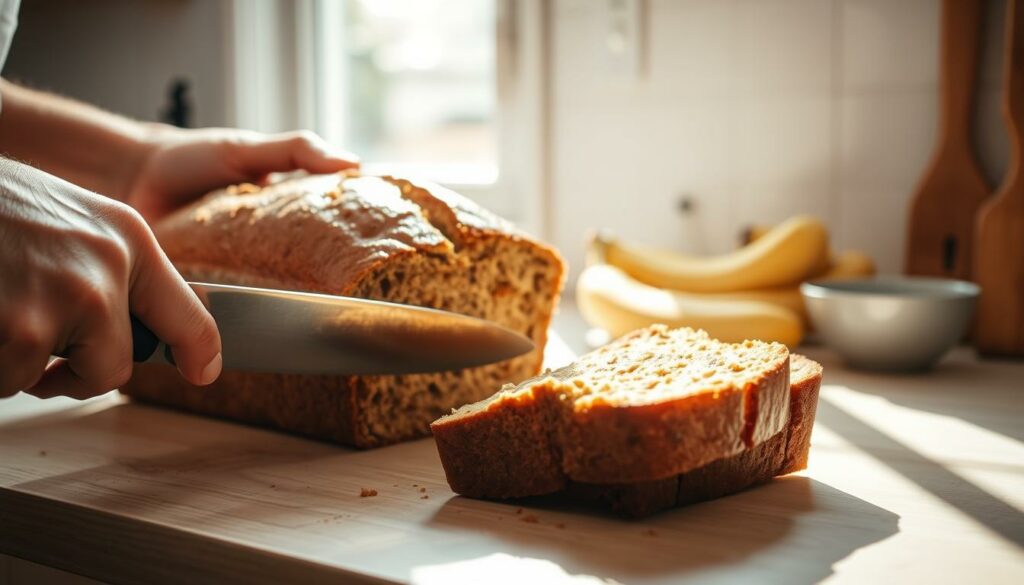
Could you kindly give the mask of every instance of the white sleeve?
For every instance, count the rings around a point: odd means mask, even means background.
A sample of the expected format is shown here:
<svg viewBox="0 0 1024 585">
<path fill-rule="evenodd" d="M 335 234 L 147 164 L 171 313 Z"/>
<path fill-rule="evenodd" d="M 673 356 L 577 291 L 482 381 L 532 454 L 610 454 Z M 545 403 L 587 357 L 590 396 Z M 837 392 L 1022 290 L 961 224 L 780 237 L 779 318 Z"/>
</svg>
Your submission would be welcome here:
<svg viewBox="0 0 1024 585">
<path fill-rule="evenodd" d="M 7 57 L 17 25 L 17 17 L 20 4 L 20 0 L 0 0 L 0 71 L 2 69 Z"/>
</svg>

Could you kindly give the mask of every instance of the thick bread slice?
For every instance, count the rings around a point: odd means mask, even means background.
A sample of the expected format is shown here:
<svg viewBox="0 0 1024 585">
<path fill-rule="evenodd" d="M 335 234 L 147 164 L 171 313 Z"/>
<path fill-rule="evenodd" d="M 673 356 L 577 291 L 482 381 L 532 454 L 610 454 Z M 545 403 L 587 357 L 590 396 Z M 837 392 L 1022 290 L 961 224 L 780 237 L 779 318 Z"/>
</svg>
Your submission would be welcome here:
<svg viewBox="0 0 1024 585">
<path fill-rule="evenodd" d="M 534 339 L 536 351 L 498 364 L 452 372 L 419 375 L 344 377 L 259 374 L 225 372 L 215 384 L 201 389 L 186 384 L 172 368 L 156 365 L 138 365 L 130 383 L 122 391 L 139 399 L 363 447 L 380 445 L 428 434 L 430 422 L 454 407 L 486 397 L 495 386 L 534 375 L 539 371 L 549 323 L 563 283 L 563 262 L 554 250 L 536 242 L 468 200 L 441 187 L 392 178 L 322 175 L 287 181 L 262 189 L 249 185 L 215 192 L 157 224 L 154 231 L 170 259 L 188 279 L 338 294 L 441 308 L 496 321 Z"/>
<path fill-rule="evenodd" d="M 733 493 L 768 481 L 774 477 L 806 468 L 810 444 L 810 440 L 823 370 L 819 364 L 803 356 L 790 355 L 790 418 L 785 429 L 767 441 L 734 456 L 715 461 L 695 470 L 670 478 L 647 482 L 625 483 L 615 485 L 571 482 L 564 492 L 564 498 L 597 504 L 623 516 L 640 517 L 670 508 L 707 500 Z"/>
<path fill-rule="evenodd" d="M 784 430 L 790 413 L 788 350 L 781 344 L 749 341 L 739 344 L 726 344 L 710 339 L 705 332 L 656 325 L 630 334 L 564 368 L 506 388 L 485 401 L 462 408 L 434 422 L 432 428 L 448 481 L 454 491 L 471 497 L 504 498 L 538 495 L 562 491 L 570 481 L 603 484 L 633 483 L 671 478 L 762 444 Z"/>
</svg>

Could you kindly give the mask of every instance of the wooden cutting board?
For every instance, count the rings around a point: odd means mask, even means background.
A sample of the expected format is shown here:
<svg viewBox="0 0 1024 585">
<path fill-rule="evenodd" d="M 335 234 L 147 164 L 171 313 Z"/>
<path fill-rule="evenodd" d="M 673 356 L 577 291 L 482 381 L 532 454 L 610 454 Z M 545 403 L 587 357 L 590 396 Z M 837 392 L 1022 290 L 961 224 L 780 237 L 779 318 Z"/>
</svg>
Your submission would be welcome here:
<svg viewBox="0 0 1024 585">
<path fill-rule="evenodd" d="M 972 149 L 971 132 L 972 107 L 979 51 L 979 30 L 983 5 L 983 0 L 943 0 L 942 12 L 940 70 L 940 111 L 938 144 L 934 155 L 911 200 L 905 258 L 906 274 L 969 279 L 974 218 L 979 207 L 988 197 L 991 191 L 979 168 Z"/>
<path fill-rule="evenodd" d="M 458 497 L 449 490 L 431 439 L 361 451 L 126 401 L 115 394 L 81 403 L 68 399 L 39 400 L 23 394 L 0 404 L 0 552 L 112 583 L 415 583 L 421 585 L 518 583 L 578 585 L 608 579 L 633 585 L 677 585 L 681 583 L 812 583 L 816 582 L 1019 583 L 1024 570 L 1024 439 L 1020 425 L 1024 412 L 1019 389 L 1024 363 L 982 362 L 962 348 L 927 376 L 884 376 L 846 371 L 828 352 L 811 353 L 826 369 L 808 470 L 736 495 L 635 521 L 625 521 L 586 509 L 531 502 L 487 502 Z M 377 496 L 361 497 L 363 488 L 376 490 Z"/>
<path fill-rule="evenodd" d="M 980 351 L 989 354 L 1024 356 L 1024 1 L 1009 0 L 1007 10 L 1004 102 L 1003 106 L 1011 145 L 1010 162 L 1005 182 L 995 197 L 982 206 L 977 218 L 974 258 L 974 277 L 981 289 L 973 340 Z"/>
</svg>

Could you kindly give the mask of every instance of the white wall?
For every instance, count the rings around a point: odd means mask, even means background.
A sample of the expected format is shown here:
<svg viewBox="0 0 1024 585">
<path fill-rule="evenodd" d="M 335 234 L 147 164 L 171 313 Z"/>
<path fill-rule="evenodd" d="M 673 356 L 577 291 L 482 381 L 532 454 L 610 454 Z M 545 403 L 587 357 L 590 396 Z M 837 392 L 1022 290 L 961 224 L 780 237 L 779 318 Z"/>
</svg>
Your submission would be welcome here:
<svg viewBox="0 0 1024 585">
<path fill-rule="evenodd" d="M 638 80 L 626 81 L 608 76 L 603 55 L 604 3 L 591 0 L 559 0 L 555 9 L 553 110 L 555 242 L 577 270 L 582 263 L 583 233 L 604 226 L 642 242 L 698 252 L 722 252 L 734 246 L 741 227 L 753 222 L 775 222 L 799 212 L 817 214 L 829 224 L 836 246 L 867 249 L 887 272 L 901 269 L 907 201 L 930 156 L 936 135 L 939 0 L 648 0 L 646 20 L 646 69 Z M 977 127 L 978 154 L 993 185 L 1001 178 L 1007 159 L 1007 141 L 999 110 L 1003 1 L 990 2 L 986 24 Z M 677 199 L 686 192 L 696 200 L 695 212 L 687 218 L 677 211 Z"/>
<path fill-rule="evenodd" d="M 226 10 L 224 2 L 208 0 L 23 0 L 19 18 L 19 26 L 3 75 L 33 86 L 71 96 L 138 119 L 155 121 L 167 101 L 167 93 L 172 79 L 183 76 L 190 81 L 195 125 L 224 125 L 228 118 L 225 80 L 227 76 Z"/>
</svg>

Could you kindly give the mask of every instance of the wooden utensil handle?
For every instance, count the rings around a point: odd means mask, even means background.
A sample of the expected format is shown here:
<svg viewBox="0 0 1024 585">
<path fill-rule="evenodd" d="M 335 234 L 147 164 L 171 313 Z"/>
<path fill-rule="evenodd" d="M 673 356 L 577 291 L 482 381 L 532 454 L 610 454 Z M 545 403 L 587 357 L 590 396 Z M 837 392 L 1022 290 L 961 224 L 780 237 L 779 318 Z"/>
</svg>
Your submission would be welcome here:
<svg viewBox="0 0 1024 585">
<path fill-rule="evenodd" d="M 1024 4 L 1021 0 L 1010 0 L 1007 8 L 1006 39 L 1007 47 L 1005 61 L 1005 87 L 1003 108 L 1008 128 L 1011 152 L 1010 161 L 1020 160 L 1024 146 Z M 1006 185 L 1015 185 L 1021 181 L 1020 173 L 1022 172 L 1019 164 L 1010 164 L 1010 174 L 1007 178 Z M 1015 189 L 1019 193 L 1024 193 L 1023 189 Z"/>
<path fill-rule="evenodd" d="M 979 48 L 979 33 L 983 4 L 982 0 L 944 0 L 942 9 L 941 70 L 940 80 L 941 114 L 940 142 L 947 147 L 966 147 L 971 143 L 969 138 L 972 109 L 972 97 L 974 92 Z"/>
<path fill-rule="evenodd" d="M 981 286 L 973 340 L 981 354 L 1024 357 L 1024 255 L 1020 254 L 1024 247 L 1024 151 L 1021 146 L 1024 133 L 1024 0 L 1009 0 L 1007 6 L 1004 93 L 1004 112 L 1010 139 L 1010 156 L 1006 179 L 998 193 L 979 210 L 975 232 L 974 280 Z"/>
</svg>

